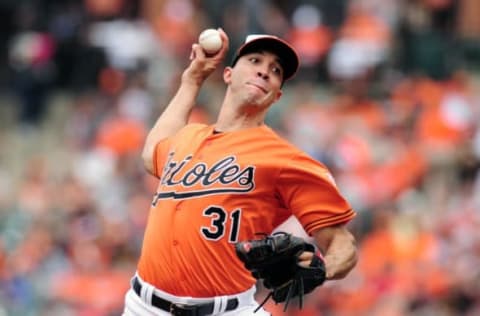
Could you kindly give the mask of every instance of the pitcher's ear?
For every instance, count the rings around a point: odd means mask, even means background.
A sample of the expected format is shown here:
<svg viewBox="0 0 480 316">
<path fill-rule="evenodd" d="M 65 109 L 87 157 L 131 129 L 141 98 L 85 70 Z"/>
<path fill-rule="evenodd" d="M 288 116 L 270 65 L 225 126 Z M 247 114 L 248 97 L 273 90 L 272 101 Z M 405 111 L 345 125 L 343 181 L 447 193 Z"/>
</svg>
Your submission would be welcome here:
<svg viewBox="0 0 480 316">
<path fill-rule="evenodd" d="M 283 94 L 282 90 L 279 90 L 276 95 L 275 102 L 276 102 L 280 99 Z"/>
<path fill-rule="evenodd" d="M 228 66 L 224 68 L 223 75 L 223 79 L 226 84 L 229 84 L 231 81 L 232 69 L 233 68 Z"/>
</svg>

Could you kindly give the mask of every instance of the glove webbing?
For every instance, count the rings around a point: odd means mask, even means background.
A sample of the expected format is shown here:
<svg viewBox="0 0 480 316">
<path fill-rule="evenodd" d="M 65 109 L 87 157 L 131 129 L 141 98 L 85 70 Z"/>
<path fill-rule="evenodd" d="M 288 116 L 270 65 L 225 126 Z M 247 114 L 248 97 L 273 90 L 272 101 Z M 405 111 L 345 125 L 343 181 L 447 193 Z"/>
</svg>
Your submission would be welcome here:
<svg viewBox="0 0 480 316">
<path fill-rule="evenodd" d="M 304 277 L 310 280 L 321 279 L 322 284 L 325 276 L 321 277 L 316 270 L 311 270 L 307 268 L 301 268 L 300 266 L 301 271 L 299 270 L 295 278 L 278 287 L 275 287 L 255 310 L 254 313 L 264 306 L 268 299 L 273 296 L 275 301 L 275 297 L 278 292 L 285 289 L 288 285 L 288 291 L 285 300 L 284 313 L 288 306 L 289 302 L 292 298 L 295 293 L 296 288 L 299 301 L 299 308 L 302 309 L 304 300 L 305 291 Z M 310 268 L 316 266 L 321 260 L 318 256 L 314 256 L 310 264 Z M 309 293 L 314 289 L 317 284 L 314 284 L 314 286 L 309 285 L 309 289 L 306 289 L 307 293 Z"/>
<path fill-rule="evenodd" d="M 298 283 L 298 288 L 299 308 L 301 309 L 303 308 L 304 288 L 304 284 L 302 276 L 294 279 L 286 284 L 278 288 L 276 288 L 269 292 L 269 293 L 266 297 L 261 303 L 254 311 L 254 313 L 255 313 L 266 304 L 267 301 L 279 291 L 285 287 L 288 286 L 288 292 L 285 301 L 284 312 L 286 311 L 289 303 L 294 293 L 294 291 Z M 287 284 L 290 283 L 290 285 Z"/>
</svg>

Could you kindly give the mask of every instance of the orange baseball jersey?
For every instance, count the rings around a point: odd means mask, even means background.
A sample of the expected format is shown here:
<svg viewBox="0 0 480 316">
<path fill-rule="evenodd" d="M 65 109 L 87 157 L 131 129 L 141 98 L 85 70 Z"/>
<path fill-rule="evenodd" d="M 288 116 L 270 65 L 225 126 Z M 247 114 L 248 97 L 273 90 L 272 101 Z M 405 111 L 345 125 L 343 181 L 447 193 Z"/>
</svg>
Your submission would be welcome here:
<svg viewBox="0 0 480 316">
<path fill-rule="evenodd" d="M 208 297 L 238 293 L 247 290 L 255 284 L 255 280 L 236 256 L 234 245 L 237 241 L 258 238 L 257 233 L 269 233 L 291 215 L 295 215 L 309 234 L 321 227 L 348 222 L 356 214 L 338 191 L 330 174 L 324 166 L 281 138 L 267 126 L 263 126 L 231 132 L 214 133 L 214 127 L 201 124 L 189 124 L 175 135 L 158 143 L 154 155 L 154 173 L 160 179 L 157 191 L 154 196 L 144 237 L 144 242 L 138 266 L 138 272 L 141 278 L 162 290 L 178 296 Z"/>
</svg>

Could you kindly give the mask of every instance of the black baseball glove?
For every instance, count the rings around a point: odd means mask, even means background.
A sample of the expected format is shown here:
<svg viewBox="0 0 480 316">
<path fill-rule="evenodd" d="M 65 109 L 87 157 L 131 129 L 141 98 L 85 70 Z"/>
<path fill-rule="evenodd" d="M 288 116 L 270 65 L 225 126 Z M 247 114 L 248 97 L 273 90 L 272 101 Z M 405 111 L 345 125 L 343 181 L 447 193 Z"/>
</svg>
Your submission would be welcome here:
<svg viewBox="0 0 480 316">
<path fill-rule="evenodd" d="M 265 287 L 271 290 L 269 294 L 256 310 L 263 306 L 271 296 L 276 303 L 285 302 L 284 310 L 286 310 L 290 299 L 298 296 L 300 309 L 303 305 L 303 295 L 311 292 L 325 281 L 325 266 L 323 260 L 315 254 L 315 247 L 303 239 L 284 232 L 279 232 L 272 235 L 256 240 L 251 240 L 238 242 L 235 246 L 237 255 L 251 273 L 257 279 L 263 279 L 263 283 Z M 309 267 L 304 267 L 299 265 L 299 255 L 305 251 L 314 253 L 312 261 Z"/>
</svg>

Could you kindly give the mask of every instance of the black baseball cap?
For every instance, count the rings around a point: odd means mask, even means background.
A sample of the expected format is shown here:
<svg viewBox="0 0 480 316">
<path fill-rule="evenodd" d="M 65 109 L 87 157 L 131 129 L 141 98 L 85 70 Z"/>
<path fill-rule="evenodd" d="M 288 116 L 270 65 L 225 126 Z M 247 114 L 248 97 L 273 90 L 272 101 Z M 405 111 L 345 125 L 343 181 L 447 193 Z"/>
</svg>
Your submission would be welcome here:
<svg viewBox="0 0 480 316">
<path fill-rule="evenodd" d="M 265 50 L 277 54 L 280 60 L 280 63 L 283 68 L 283 82 L 293 77 L 297 71 L 299 66 L 299 58 L 294 48 L 284 40 L 274 35 L 258 34 L 247 35 L 245 42 L 237 51 L 231 65 L 233 67 L 241 56 L 251 53 Z"/>
</svg>

